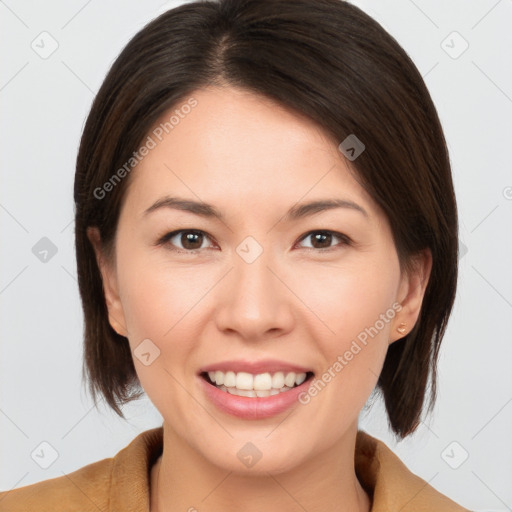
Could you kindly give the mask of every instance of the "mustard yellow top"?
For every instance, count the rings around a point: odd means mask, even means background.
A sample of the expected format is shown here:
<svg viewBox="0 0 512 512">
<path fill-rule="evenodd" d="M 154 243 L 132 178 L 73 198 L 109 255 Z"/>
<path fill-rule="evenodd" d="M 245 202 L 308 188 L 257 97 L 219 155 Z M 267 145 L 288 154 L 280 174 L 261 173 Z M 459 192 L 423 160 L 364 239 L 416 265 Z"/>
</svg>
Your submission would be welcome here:
<svg viewBox="0 0 512 512">
<path fill-rule="evenodd" d="M 149 512 L 149 483 L 150 469 L 163 450 L 163 426 L 140 433 L 133 441 L 114 456 L 92 463 L 66 475 L 0 493 L 0 512 Z M 372 500 L 371 512 L 470 512 L 435 490 L 425 481 L 407 469 L 400 459 L 381 441 L 362 431 L 358 431 L 356 440 L 355 469 L 359 480 Z"/>
</svg>

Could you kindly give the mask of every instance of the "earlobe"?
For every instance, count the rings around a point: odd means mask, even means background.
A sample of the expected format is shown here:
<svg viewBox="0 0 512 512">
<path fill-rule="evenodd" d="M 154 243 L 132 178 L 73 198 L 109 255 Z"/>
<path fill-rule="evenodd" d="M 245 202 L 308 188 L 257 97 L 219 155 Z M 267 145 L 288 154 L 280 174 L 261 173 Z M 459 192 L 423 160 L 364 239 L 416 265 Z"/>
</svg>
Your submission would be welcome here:
<svg viewBox="0 0 512 512">
<path fill-rule="evenodd" d="M 413 258 L 409 272 L 403 274 L 399 290 L 398 298 L 402 308 L 398 314 L 394 319 L 390 336 L 389 344 L 406 336 L 414 327 L 417 321 L 421 311 L 421 307 L 426 289 L 429 280 L 432 267 L 432 255 L 430 249 L 427 248 Z"/>
<path fill-rule="evenodd" d="M 109 322 L 112 328 L 120 335 L 127 337 L 127 331 L 125 326 L 124 315 L 120 298 L 119 298 L 116 274 L 112 263 L 108 259 L 104 253 L 101 241 L 101 236 L 97 227 L 93 226 L 87 228 L 87 235 L 93 247 L 95 254 L 98 267 L 101 275 L 103 286 L 105 301 L 107 306 L 109 317 Z"/>
</svg>

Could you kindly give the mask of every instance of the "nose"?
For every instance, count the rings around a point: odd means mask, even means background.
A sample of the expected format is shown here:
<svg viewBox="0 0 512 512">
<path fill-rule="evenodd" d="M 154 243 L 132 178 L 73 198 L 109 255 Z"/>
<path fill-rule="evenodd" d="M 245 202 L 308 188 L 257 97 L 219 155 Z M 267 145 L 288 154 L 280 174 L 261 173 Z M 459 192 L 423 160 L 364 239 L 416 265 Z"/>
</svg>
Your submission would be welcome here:
<svg viewBox="0 0 512 512">
<path fill-rule="evenodd" d="M 287 278 L 286 273 L 279 270 L 264 251 L 255 261 L 249 262 L 235 254 L 233 260 L 234 267 L 224 280 L 219 292 L 216 313 L 216 322 L 218 329 L 226 333 L 236 333 L 246 341 L 255 341 L 278 337 L 291 331 L 294 323 L 293 306 L 294 295 L 287 286 Z"/>
</svg>

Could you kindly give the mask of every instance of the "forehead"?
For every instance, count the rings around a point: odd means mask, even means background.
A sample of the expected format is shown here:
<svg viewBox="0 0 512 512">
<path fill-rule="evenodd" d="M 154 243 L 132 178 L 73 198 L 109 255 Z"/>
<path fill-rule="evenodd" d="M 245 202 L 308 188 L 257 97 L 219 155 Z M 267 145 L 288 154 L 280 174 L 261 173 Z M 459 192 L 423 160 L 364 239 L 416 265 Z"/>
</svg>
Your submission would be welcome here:
<svg viewBox="0 0 512 512">
<path fill-rule="evenodd" d="M 338 149 L 338 144 L 331 135 L 310 119 L 267 98 L 242 89 L 229 87 L 197 90 L 165 112 L 148 132 L 154 146 L 132 172 L 132 182 L 128 194 L 145 205 L 166 194 L 180 195 L 217 204 L 221 207 L 227 203 L 260 208 L 265 204 L 291 204 L 303 198 L 309 200 L 330 197 L 357 199 L 368 211 L 375 207 L 370 197 L 357 181 Z M 194 104 L 192 108 L 184 106 Z"/>
</svg>

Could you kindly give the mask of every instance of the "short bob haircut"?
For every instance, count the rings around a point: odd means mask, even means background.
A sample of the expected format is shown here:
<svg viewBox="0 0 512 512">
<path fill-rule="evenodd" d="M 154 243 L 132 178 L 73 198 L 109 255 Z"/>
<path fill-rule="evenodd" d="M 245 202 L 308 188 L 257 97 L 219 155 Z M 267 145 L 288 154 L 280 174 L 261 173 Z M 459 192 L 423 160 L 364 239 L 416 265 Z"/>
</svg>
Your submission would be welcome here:
<svg viewBox="0 0 512 512">
<path fill-rule="evenodd" d="M 234 86 L 259 94 L 309 117 L 340 143 L 353 133 L 366 148 L 350 165 L 357 179 L 388 217 L 402 270 L 409 270 L 415 254 L 429 247 L 434 261 L 418 320 L 409 334 L 390 345 L 375 391 L 382 393 L 390 427 L 396 436 L 403 439 L 418 427 L 429 390 L 428 413 L 435 403 L 438 353 L 455 298 L 457 279 L 458 245 L 458 220 L 447 145 L 433 101 L 417 68 L 396 40 L 362 10 L 342 0 L 224 0 L 190 2 L 161 14 L 133 37 L 112 65 L 94 101 L 85 124 L 78 153 L 74 187 L 76 248 L 78 281 L 85 318 L 83 375 L 96 405 L 98 394 L 124 419 L 120 406 L 143 395 L 127 340 L 110 327 L 100 272 L 86 230 L 90 225 L 99 228 L 103 248 L 109 258 L 114 254 L 116 227 L 131 174 L 113 183 L 115 172 L 131 159 L 158 118 L 167 110 L 187 100 L 194 91 L 207 86 Z"/>
</svg>

